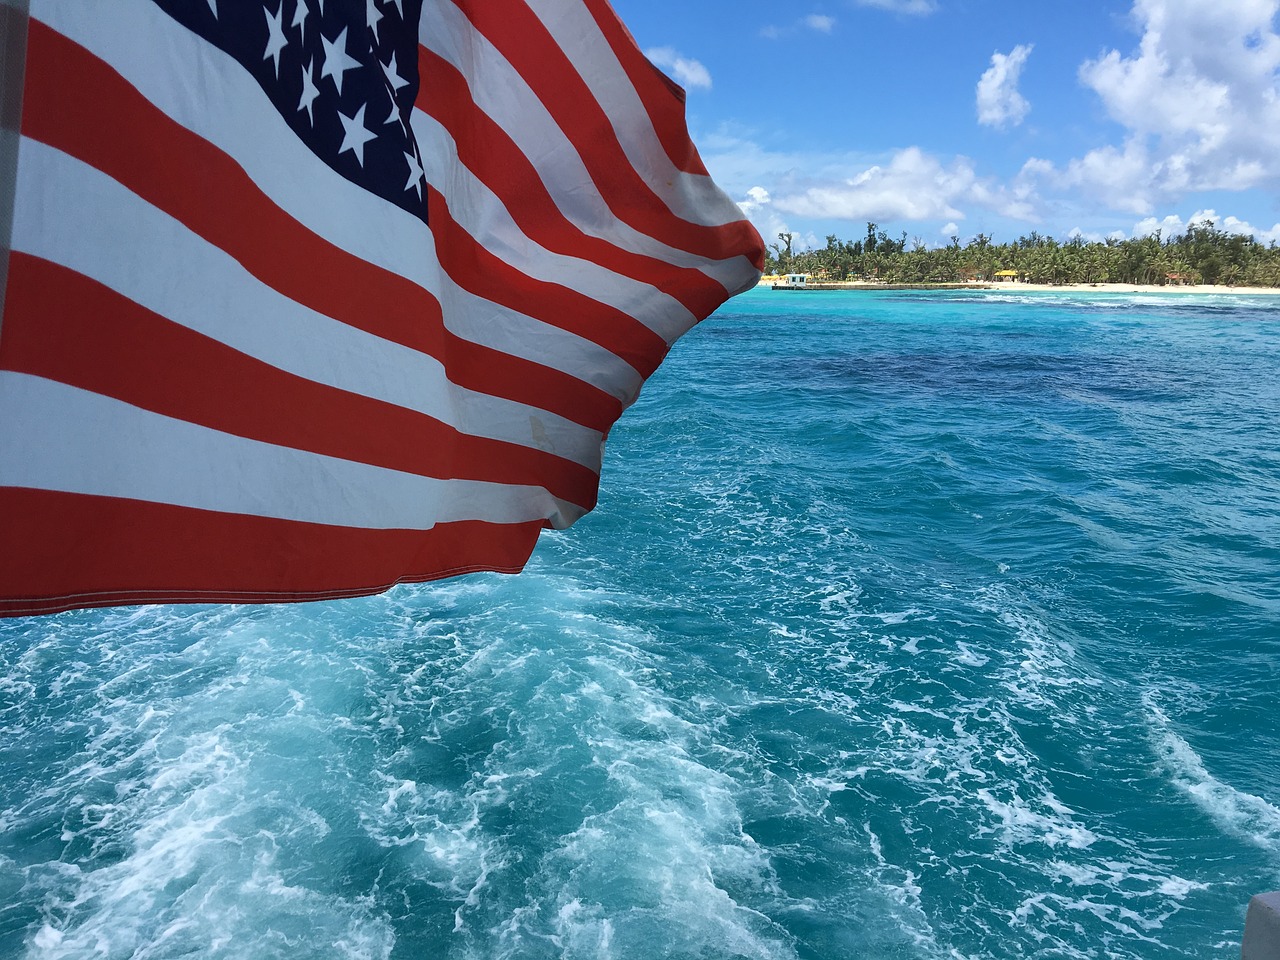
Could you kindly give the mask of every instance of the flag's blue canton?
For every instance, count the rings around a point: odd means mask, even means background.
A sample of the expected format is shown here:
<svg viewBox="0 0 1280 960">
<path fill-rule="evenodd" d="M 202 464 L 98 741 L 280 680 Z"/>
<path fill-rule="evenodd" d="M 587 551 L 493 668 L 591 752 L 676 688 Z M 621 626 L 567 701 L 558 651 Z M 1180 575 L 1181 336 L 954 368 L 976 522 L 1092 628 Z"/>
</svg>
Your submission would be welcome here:
<svg viewBox="0 0 1280 960">
<path fill-rule="evenodd" d="M 408 121 L 419 89 L 418 34 L 422 0 L 154 0 L 167 14 L 235 58 L 251 74 L 295 133 L 321 159 L 342 176 L 427 221 L 427 192 L 420 153 Z"/>
</svg>

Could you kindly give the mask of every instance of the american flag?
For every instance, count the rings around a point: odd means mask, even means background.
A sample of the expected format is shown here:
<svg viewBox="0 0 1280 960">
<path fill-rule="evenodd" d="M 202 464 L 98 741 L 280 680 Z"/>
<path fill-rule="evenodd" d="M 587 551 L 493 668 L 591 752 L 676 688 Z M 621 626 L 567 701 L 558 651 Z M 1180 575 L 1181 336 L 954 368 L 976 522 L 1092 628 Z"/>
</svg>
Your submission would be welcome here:
<svg viewBox="0 0 1280 960">
<path fill-rule="evenodd" d="M 646 60 L 605 0 L 31 0 L 8 275 L 0 333 L 0 616 L 158 601 L 285 601 L 353 596 L 471 571 L 521 569 L 543 527 L 565 528 L 595 506 L 605 435 L 679 336 L 758 278 L 763 245 L 740 211 L 710 180 L 687 135 L 682 92 Z"/>
</svg>

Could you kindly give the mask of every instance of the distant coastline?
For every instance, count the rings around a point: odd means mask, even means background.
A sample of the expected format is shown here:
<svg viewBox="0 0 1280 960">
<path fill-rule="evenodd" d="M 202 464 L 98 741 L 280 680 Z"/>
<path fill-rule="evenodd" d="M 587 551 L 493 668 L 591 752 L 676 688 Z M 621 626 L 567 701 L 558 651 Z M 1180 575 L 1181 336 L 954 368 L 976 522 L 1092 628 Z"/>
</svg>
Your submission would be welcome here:
<svg viewBox="0 0 1280 960">
<path fill-rule="evenodd" d="M 1280 287 L 1236 286 L 1200 284 L 1173 285 L 1118 283 L 1077 283 L 1055 284 L 1025 282 L 913 283 L 893 283 L 854 280 L 843 282 L 809 282 L 804 289 L 815 291 L 863 291 L 917 289 L 922 290 L 965 290 L 1001 294 L 1025 293 L 1036 294 L 1077 293 L 1159 295 L 1231 295 L 1280 297 Z M 759 282 L 756 289 L 769 289 L 780 282 L 774 278 L 766 278 Z"/>
<path fill-rule="evenodd" d="M 777 243 L 769 244 L 764 266 L 765 274 L 805 275 L 811 283 L 862 281 L 867 283 L 1008 285 L 1023 289 L 1143 293 L 1280 291 L 1280 244 L 1260 244 L 1255 238 L 1218 229 L 1211 221 L 1193 223 L 1184 233 L 1165 237 L 1160 233 L 1128 239 L 1088 241 L 1077 235 L 1062 242 L 1034 231 L 1007 244 L 980 233 L 963 246 L 956 235 L 947 246 L 931 246 L 919 237 L 910 242 L 905 231 L 896 240 L 874 223 L 868 223 L 865 238 L 851 241 L 828 235 L 825 245 L 796 250 L 797 234 L 779 233 Z"/>
</svg>

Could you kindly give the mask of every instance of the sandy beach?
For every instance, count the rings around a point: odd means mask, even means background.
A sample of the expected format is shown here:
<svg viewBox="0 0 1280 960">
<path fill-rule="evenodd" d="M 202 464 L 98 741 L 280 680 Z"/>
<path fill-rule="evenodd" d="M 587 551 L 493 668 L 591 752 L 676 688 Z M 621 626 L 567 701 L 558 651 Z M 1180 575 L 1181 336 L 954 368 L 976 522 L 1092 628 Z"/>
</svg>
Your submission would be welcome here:
<svg viewBox="0 0 1280 960">
<path fill-rule="evenodd" d="M 990 290 L 1012 292 L 1066 292 L 1148 294 L 1180 294 L 1255 295 L 1280 296 L 1280 288 L 1215 285 L 1141 285 L 1116 283 L 1047 285 L 1049 284 L 1018 283 L 998 283 L 981 285 Z"/>
</svg>

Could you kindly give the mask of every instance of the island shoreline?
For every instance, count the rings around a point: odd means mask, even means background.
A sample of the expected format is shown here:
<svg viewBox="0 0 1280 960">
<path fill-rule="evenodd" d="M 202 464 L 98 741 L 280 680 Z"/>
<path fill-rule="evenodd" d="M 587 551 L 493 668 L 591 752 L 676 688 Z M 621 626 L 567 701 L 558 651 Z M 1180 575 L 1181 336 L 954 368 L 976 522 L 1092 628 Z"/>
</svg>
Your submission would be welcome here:
<svg viewBox="0 0 1280 960">
<path fill-rule="evenodd" d="M 808 283 L 803 287 L 786 287 L 771 280 L 761 280 L 756 288 L 790 292 L 895 291 L 913 290 L 966 291 L 1011 294 L 1044 294 L 1075 293 L 1146 295 L 1199 295 L 1280 296 L 1280 287 L 1232 286 L 1203 284 L 1199 285 L 1109 283 L 1039 284 L 1027 282 L 917 283 L 888 283 L 861 281 Z"/>
</svg>

